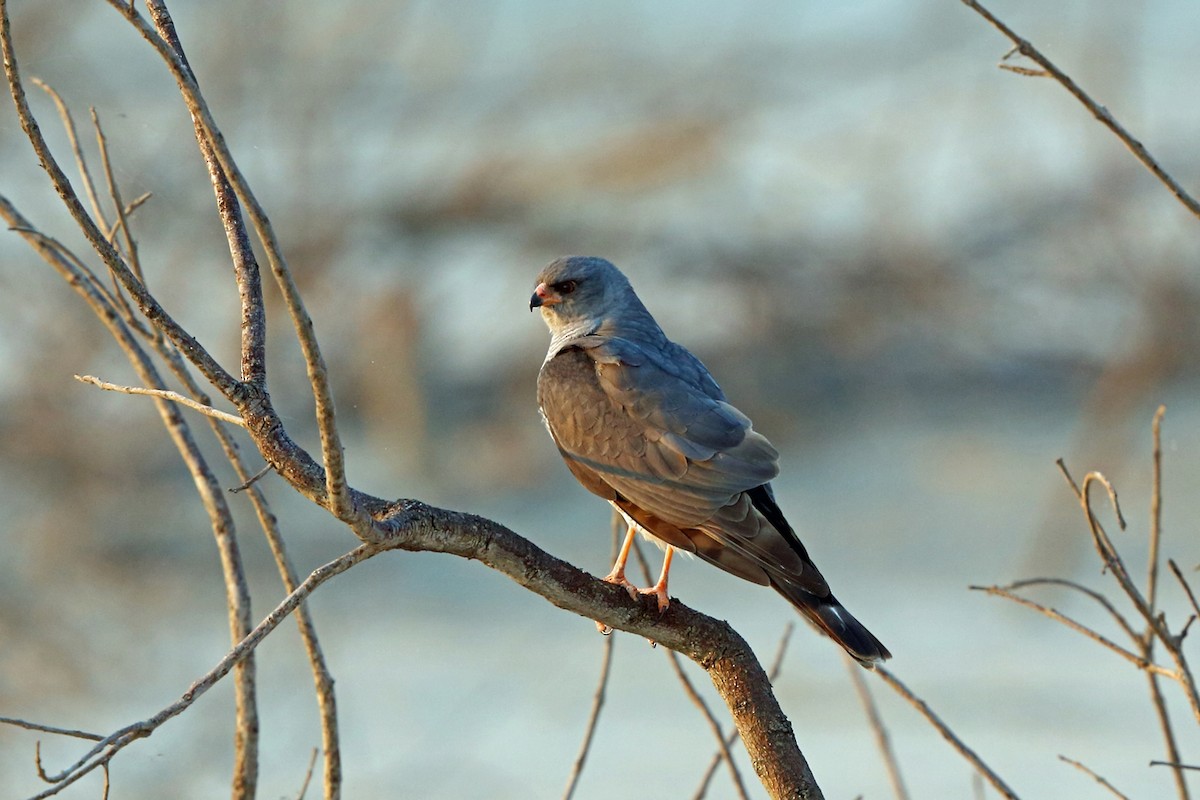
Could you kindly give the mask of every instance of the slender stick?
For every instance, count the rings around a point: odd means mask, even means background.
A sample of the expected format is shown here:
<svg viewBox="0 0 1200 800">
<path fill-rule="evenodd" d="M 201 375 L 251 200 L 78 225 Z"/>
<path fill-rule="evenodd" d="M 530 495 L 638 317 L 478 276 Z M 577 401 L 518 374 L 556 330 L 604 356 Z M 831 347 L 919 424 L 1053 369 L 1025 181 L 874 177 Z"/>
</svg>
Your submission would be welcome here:
<svg viewBox="0 0 1200 800">
<path fill-rule="evenodd" d="M 219 410 L 173 391 L 168 390 L 126 386 L 110 383 L 89 375 L 74 375 L 75 379 L 81 382 L 93 385 L 104 390 L 133 395 L 138 395 L 162 398 L 185 406 L 215 419 L 244 428 L 246 424 L 241 417 Z"/>
<path fill-rule="evenodd" d="M 1059 754 L 1058 759 L 1078 769 L 1091 777 L 1102 786 L 1114 795 L 1122 800 L 1130 800 L 1127 796 L 1115 788 L 1110 782 L 1088 767 L 1080 762 Z"/>
<path fill-rule="evenodd" d="M 1200 217 L 1200 204 L 1158 164 L 1141 142 L 1130 134 L 1113 116 L 1106 108 L 1098 104 L 1065 73 L 1055 65 L 1028 41 L 1021 37 L 984 7 L 976 0 L 961 0 L 965 5 L 978 13 L 1012 42 L 1020 53 L 1038 64 L 1047 74 L 1070 92 L 1098 120 L 1117 136 L 1126 147 L 1193 215 Z"/>
<path fill-rule="evenodd" d="M 1018 797 L 999 776 L 940 719 L 925 702 L 918 697 L 886 668 L 876 665 L 874 671 L 881 679 L 914 707 L 974 768 L 1001 796 L 1010 800 L 1018 800 Z"/>
<path fill-rule="evenodd" d="M 53 795 L 91 771 L 106 764 L 121 750 L 136 740 L 148 737 L 166 722 L 182 713 L 238 665 L 251 655 L 260 642 L 271 632 L 314 590 L 328 580 L 380 552 L 380 548 L 370 545 L 361 545 L 354 550 L 326 564 L 314 571 L 241 641 L 235 646 L 207 673 L 192 683 L 179 699 L 145 720 L 125 726 L 99 741 L 90 751 L 61 773 L 47 776 L 55 785 L 29 800 L 40 800 Z"/>
<path fill-rule="evenodd" d="M 909 800 L 909 794 L 906 788 L 896 755 L 891 745 L 891 740 L 877 705 L 867 684 L 860 664 L 845 654 L 844 663 L 849 673 L 856 692 L 867 716 L 872 729 L 895 795 L 898 800 Z"/>
<path fill-rule="evenodd" d="M 29 106 L 12 43 L 10 21 L 6 0 L 0 0 L 0 53 L 3 57 L 5 72 L 20 124 L 56 191 L 79 228 L 97 253 L 135 300 L 142 311 L 156 326 L 161 326 L 164 332 L 197 367 L 213 385 L 230 399 L 239 396 L 237 381 L 185 330 L 170 316 L 130 270 L 119 253 L 84 208 L 68 179 L 54 157 Z"/>
<path fill-rule="evenodd" d="M 572 767 L 563 796 L 563 800 L 571 800 L 578 785 L 593 741 L 601 710 L 604 704 L 613 656 L 615 637 L 611 635 L 605 635 L 602 649 L 601 671 L 593 697 L 583 740 Z"/>
<path fill-rule="evenodd" d="M 718 748 L 729 770 L 735 791 L 740 800 L 748 800 L 746 789 L 739 770 L 733 757 L 732 752 L 719 722 L 708 705 L 687 676 L 675 652 L 667 648 L 666 654 L 686 694 L 693 704 L 699 709 L 717 742 Z M 636 540 L 633 548 L 647 586 L 653 582 L 650 566 Z"/>
<path fill-rule="evenodd" d="M 197 125 L 201 127 L 225 176 L 247 210 L 266 253 L 277 284 L 281 291 L 303 353 L 314 400 L 324 466 L 326 506 L 340 520 L 350 526 L 363 541 L 371 539 L 372 522 L 366 511 L 357 504 L 346 480 L 344 456 L 334 412 L 334 403 L 326 365 L 316 338 L 312 319 L 308 313 L 269 220 L 230 153 L 190 69 L 181 56 L 177 38 L 169 42 L 137 14 L 132 12 L 118 0 L 108 0 L 162 56 L 171 70 Z M 173 28 L 164 3 L 159 0 L 146 0 L 155 24 L 173 34 Z"/>
</svg>

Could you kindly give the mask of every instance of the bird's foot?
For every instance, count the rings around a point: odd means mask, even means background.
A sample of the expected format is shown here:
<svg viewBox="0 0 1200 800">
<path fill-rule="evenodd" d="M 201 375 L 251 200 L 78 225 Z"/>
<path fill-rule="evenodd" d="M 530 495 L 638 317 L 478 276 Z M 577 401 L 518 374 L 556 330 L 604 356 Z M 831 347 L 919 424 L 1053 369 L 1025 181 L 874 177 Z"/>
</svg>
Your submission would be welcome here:
<svg viewBox="0 0 1200 800">
<path fill-rule="evenodd" d="M 625 577 L 623 568 L 613 568 L 615 569 L 602 579 L 605 582 L 623 587 L 633 600 L 637 600 L 641 591 Z"/>
<path fill-rule="evenodd" d="M 667 590 L 666 584 L 661 582 L 654 586 L 643 589 L 636 590 L 637 595 L 652 595 L 656 598 L 659 614 L 663 613 L 670 607 L 670 601 Z"/>
</svg>

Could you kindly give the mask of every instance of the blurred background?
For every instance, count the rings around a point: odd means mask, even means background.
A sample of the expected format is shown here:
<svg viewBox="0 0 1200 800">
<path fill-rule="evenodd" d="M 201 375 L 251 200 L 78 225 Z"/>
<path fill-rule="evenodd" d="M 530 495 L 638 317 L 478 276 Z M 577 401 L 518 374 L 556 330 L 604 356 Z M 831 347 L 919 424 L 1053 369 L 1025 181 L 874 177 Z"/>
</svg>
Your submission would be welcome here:
<svg viewBox="0 0 1200 800">
<path fill-rule="evenodd" d="M 1199 561 L 1200 406 L 1197 397 L 1200 224 L 1056 83 L 997 70 L 1008 43 L 959 2 L 872 0 L 845 5 L 783 2 L 210 2 L 173 4 L 179 32 L 215 115 L 279 234 L 309 304 L 333 377 L 353 485 L 379 495 L 412 497 L 489 516 L 596 575 L 609 569 L 609 511 L 572 480 L 537 419 L 534 382 L 549 336 L 526 306 L 537 269 L 562 253 L 602 254 L 622 266 L 669 335 L 693 349 L 782 453 L 779 500 L 842 600 L 894 651 L 894 670 L 1019 792 L 1030 797 L 1101 797 L 1103 789 L 1056 757 L 1082 760 L 1135 799 L 1171 793 L 1161 742 L 1141 674 L 1078 634 L 967 586 L 1054 575 L 1109 590 L 1055 459 L 1063 456 L 1077 479 L 1096 468 L 1116 482 L 1131 527 L 1118 541 L 1142 575 L 1151 485 L 1151 415 L 1164 402 L 1164 552 L 1190 571 Z M 77 384 L 74 373 L 134 384 L 133 373 L 83 303 L 12 233 L 0 250 L 0 715 L 104 733 L 155 713 L 220 658 L 228 646 L 223 587 L 207 518 L 150 402 Z M 398 552 L 377 558 L 324 586 L 310 603 L 337 684 L 348 798 L 559 797 L 582 735 L 603 649 L 592 623 L 563 613 L 474 562 Z M 230 369 L 237 366 L 238 310 L 226 246 L 185 110 L 165 69 L 128 24 L 102 2 L 10 2 L 21 70 L 51 83 L 73 108 L 90 155 L 89 106 L 101 117 L 125 198 L 154 193 L 134 218 L 148 281 L 166 307 Z M 1199 17 L 1188 0 L 996 0 L 992 9 L 1104 103 L 1185 187 L 1200 191 Z M 714 748 L 661 652 L 619 633 L 607 703 L 577 797 L 691 796 Z M 837 648 L 802 625 L 792 639 L 776 690 L 827 798 L 889 797 L 887 779 Z M 229 791 L 232 693 L 224 683 L 182 717 L 122 754 L 112 766 L 113 797 L 215 797 Z M 319 734 L 310 678 L 294 627 L 286 624 L 259 649 L 263 797 L 295 796 Z M 673 570 L 673 595 L 734 625 L 768 661 L 792 612 L 778 597 L 691 561 Z M 872 680 L 909 786 L 917 797 L 976 797 L 971 769 L 909 708 Z M 35 224 L 85 254 L 6 102 L 0 110 L 0 188 Z M 269 477 L 265 484 L 302 573 L 351 548 L 348 533 Z M 277 297 L 272 292 L 271 393 L 299 441 L 318 450 L 303 369 Z M 34 735 L 0 726 L 0 795 L 35 794 Z M 269 555 L 242 501 L 235 500 L 259 619 L 282 595 Z M 1186 761 L 1200 763 L 1200 735 L 1178 692 L 1168 687 Z M 1042 600 L 1118 635 L 1081 595 L 1045 593 Z M 40 736 L 47 769 L 63 768 L 83 751 L 78 743 Z M 39 92 L 33 106 L 64 163 L 71 159 L 52 106 Z M 1176 626 L 1187 613 L 1177 585 L 1163 581 L 1163 603 Z M 62 796 L 98 797 L 97 775 Z M 708 796 L 734 796 L 723 773 Z"/>
</svg>

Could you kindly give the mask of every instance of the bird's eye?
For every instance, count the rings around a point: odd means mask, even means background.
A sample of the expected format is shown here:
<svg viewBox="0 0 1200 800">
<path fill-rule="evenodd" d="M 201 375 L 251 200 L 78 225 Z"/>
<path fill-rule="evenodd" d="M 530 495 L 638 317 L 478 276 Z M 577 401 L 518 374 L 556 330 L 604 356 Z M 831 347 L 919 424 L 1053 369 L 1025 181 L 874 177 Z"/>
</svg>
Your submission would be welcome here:
<svg viewBox="0 0 1200 800">
<path fill-rule="evenodd" d="M 555 288 L 559 293 L 564 295 L 573 293 L 577 287 L 577 281 L 573 280 L 569 280 L 563 281 L 555 285 Z"/>
</svg>

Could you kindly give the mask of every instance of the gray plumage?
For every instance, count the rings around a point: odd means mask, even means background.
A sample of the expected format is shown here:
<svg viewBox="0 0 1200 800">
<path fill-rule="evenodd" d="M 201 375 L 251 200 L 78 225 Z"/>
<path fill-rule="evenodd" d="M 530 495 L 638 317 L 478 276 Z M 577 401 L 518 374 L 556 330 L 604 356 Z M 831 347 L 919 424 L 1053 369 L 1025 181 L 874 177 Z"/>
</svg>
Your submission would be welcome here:
<svg viewBox="0 0 1200 800">
<path fill-rule="evenodd" d="M 731 405 L 704 365 L 686 349 L 667 338 L 624 276 L 614 265 L 601 258 L 569 257 L 555 261 L 540 272 L 530 308 L 539 307 L 553 338 L 538 378 L 538 400 L 543 419 L 569 469 L 586 489 L 611 502 L 641 529 L 664 544 L 689 552 L 743 579 L 775 589 L 865 666 L 890 656 L 886 648 L 841 606 L 776 504 L 769 481 L 778 475 L 778 453 L 746 416 Z"/>
</svg>

